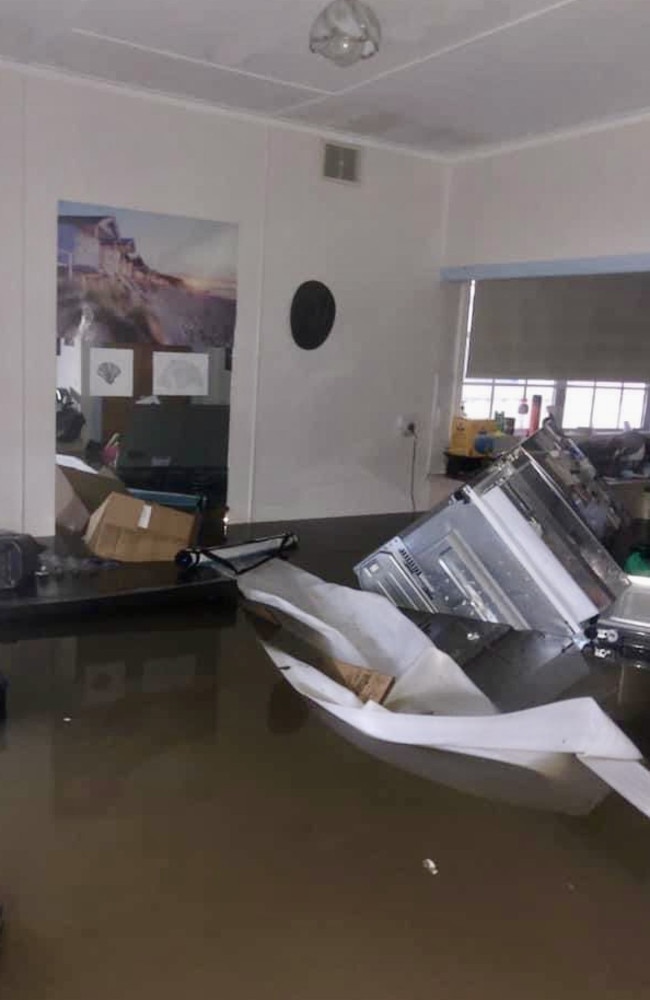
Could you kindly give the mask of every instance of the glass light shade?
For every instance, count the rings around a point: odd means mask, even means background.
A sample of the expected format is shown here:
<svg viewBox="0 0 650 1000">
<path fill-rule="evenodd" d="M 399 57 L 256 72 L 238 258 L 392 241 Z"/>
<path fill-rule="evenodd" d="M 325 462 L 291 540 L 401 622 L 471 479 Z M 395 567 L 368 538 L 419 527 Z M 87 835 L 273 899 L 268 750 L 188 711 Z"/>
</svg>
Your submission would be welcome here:
<svg viewBox="0 0 650 1000">
<path fill-rule="evenodd" d="M 378 51 L 381 40 L 381 29 L 378 19 L 369 6 L 359 0 L 334 0 L 322 12 L 316 20 L 310 33 L 310 51 L 320 54 L 341 66 L 345 67 L 372 56 Z"/>
</svg>

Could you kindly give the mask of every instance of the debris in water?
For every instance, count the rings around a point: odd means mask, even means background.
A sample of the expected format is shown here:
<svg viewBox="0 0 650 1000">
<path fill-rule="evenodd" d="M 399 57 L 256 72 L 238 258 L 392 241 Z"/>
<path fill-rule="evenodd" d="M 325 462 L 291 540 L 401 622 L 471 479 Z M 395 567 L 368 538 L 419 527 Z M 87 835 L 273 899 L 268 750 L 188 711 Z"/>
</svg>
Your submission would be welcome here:
<svg viewBox="0 0 650 1000">
<path fill-rule="evenodd" d="M 422 863 L 422 867 L 432 875 L 435 876 L 439 874 L 439 870 L 437 864 L 433 860 L 429 859 L 424 859 Z"/>
</svg>

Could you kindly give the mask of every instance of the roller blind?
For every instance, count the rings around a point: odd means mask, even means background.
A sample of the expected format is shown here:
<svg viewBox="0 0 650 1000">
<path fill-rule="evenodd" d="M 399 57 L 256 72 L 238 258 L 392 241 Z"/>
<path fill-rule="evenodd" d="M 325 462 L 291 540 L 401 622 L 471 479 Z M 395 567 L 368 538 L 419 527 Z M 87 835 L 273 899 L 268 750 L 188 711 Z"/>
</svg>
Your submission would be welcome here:
<svg viewBox="0 0 650 1000">
<path fill-rule="evenodd" d="M 468 361 L 467 377 L 506 378 L 530 378 L 650 382 L 650 272 L 606 275 L 488 280 L 477 282 Z"/>
</svg>

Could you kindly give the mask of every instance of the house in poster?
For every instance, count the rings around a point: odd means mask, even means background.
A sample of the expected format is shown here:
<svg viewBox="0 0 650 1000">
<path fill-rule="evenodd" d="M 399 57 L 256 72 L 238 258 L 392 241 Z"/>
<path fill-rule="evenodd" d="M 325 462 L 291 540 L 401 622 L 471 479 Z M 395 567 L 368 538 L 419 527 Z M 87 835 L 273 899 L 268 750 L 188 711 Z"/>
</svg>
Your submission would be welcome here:
<svg viewBox="0 0 650 1000">
<path fill-rule="evenodd" d="M 64 216 L 59 222 L 58 251 L 58 268 L 71 279 L 74 275 L 95 274 L 104 274 L 111 277 L 131 275 L 136 247 L 134 239 L 122 237 L 115 216 L 74 216 Z"/>
</svg>

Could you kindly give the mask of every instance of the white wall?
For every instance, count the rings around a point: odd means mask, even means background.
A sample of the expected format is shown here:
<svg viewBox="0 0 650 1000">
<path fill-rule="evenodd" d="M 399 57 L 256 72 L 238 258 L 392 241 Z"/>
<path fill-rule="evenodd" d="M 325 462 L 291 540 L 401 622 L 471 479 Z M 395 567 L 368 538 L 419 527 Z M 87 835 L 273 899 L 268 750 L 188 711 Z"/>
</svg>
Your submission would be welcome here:
<svg viewBox="0 0 650 1000">
<path fill-rule="evenodd" d="M 0 525 L 45 534 L 52 532 L 54 499 L 55 275 L 56 210 L 59 198 L 230 221 L 239 223 L 239 302 L 233 377 L 229 500 L 235 520 L 321 516 L 408 509 L 409 443 L 394 432 L 398 413 L 415 414 L 424 428 L 417 488 L 426 497 L 424 461 L 428 452 L 432 385 L 439 341 L 437 274 L 441 247 L 444 168 L 432 161 L 376 148 L 364 151 L 363 183 L 353 190 L 319 179 L 321 142 L 319 137 L 187 104 L 69 79 L 5 68 L 0 71 L 0 127 L 3 140 L 3 170 L 0 179 L 0 216 L 4 235 L 0 255 L 4 284 L 0 305 L 4 341 L 13 345 L 11 363 L 0 368 L 0 411 L 17 431 L 2 436 L 3 475 L 0 479 Z M 298 283 L 314 276 L 330 283 L 339 301 L 339 319 L 330 341 L 316 353 L 302 352 L 290 341 L 287 310 Z M 20 348 L 26 354 L 21 382 Z M 24 462 L 20 422 L 24 418 Z"/>
<path fill-rule="evenodd" d="M 320 179 L 321 144 L 311 135 L 277 130 L 270 133 L 267 219 L 265 228 L 264 275 L 254 493 L 255 514 L 264 518 L 337 515 L 407 509 L 412 442 L 398 435 L 396 425 L 399 414 L 414 414 L 423 432 L 418 465 L 419 500 L 425 504 L 424 476 L 428 452 L 431 397 L 440 333 L 436 271 L 440 247 L 443 176 L 428 161 L 391 152 L 364 151 L 358 188 Z M 292 342 L 287 321 L 292 296 L 299 283 L 312 277 L 329 283 L 337 302 L 337 320 L 329 340 L 317 351 L 302 351 Z"/>
<path fill-rule="evenodd" d="M 647 192 L 650 167 L 650 119 L 503 152 L 453 165 L 449 218 L 444 263 L 449 266 L 641 254 L 650 252 L 650 200 Z"/>
<path fill-rule="evenodd" d="M 0 72 L 0 135 L 2 139 L 2 166 L 0 172 L 0 231 L 3 237 L 0 241 L 0 274 L 3 285 L 0 294 L 0 330 L 4 357 L 0 366 L 0 413 L 2 417 L 0 484 L 0 527 L 16 528 L 21 525 L 23 517 L 23 366 L 23 223 L 22 214 L 23 192 L 23 92 L 21 80 L 16 75 Z M 54 404 L 51 417 L 54 421 Z"/>
<path fill-rule="evenodd" d="M 55 378 L 55 278 L 56 215 L 58 199 L 93 202 L 240 223 L 240 293 L 232 408 L 231 453 L 231 501 L 236 516 L 245 520 L 249 513 L 252 472 L 254 378 L 258 324 L 266 141 L 265 130 L 253 124 L 142 97 L 67 80 L 25 76 L 25 195 L 24 208 L 26 277 L 25 316 L 26 381 L 25 386 L 26 445 L 25 478 L 25 526 L 34 533 L 48 534 L 53 526 L 53 474 L 54 408 L 51 403 Z"/>
</svg>

